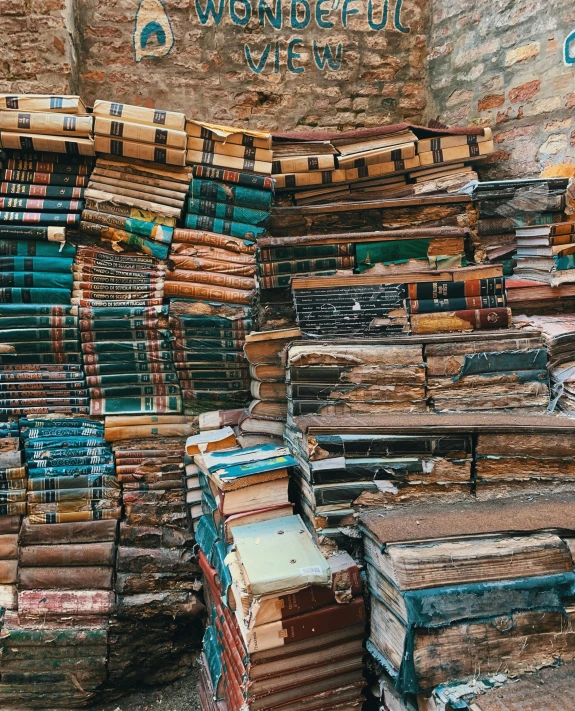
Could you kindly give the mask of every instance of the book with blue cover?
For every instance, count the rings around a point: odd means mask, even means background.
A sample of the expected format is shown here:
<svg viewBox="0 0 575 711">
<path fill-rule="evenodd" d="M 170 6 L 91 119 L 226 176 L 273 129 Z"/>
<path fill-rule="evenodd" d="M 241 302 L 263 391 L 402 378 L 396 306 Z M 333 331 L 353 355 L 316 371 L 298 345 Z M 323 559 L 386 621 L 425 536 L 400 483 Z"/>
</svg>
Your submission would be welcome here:
<svg viewBox="0 0 575 711">
<path fill-rule="evenodd" d="M 291 456 L 287 447 L 270 444 L 265 444 L 240 450 L 232 450 L 209 453 L 195 459 L 199 467 L 209 474 L 220 490 L 225 491 L 242 488 L 265 482 L 287 477 L 287 469 L 296 465 L 296 460 Z"/>
</svg>

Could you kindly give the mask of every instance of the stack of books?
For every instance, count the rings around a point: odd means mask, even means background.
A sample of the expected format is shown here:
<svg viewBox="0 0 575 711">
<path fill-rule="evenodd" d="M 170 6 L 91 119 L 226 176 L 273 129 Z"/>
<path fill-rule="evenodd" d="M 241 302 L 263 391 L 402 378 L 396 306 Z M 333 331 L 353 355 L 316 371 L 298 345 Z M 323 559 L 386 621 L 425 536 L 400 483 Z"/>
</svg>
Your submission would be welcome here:
<svg viewBox="0 0 575 711">
<path fill-rule="evenodd" d="M 534 316 L 520 316 L 513 320 L 515 326 L 529 329 L 534 328 L 540 333 L 546 348 L 548 356 L 547 366 L 550 380 L 551 394 L 550 411 L 558 410 L 570 413 L 575 412 L 575 314 L 562 314 L 558 315 Z"/>
<path fill-rule="evenodd" d="M 318 244 L 296 244 L 285 246 L 267 246 L 276 241 L 272 238 L 258 241 L 258 265 L 259 283 L 261 289 L 275 289 L 289 287 L 295 275 L 306 276 L 321 276 L 339 274 L 351 274 L 351 270 L 355 267 L 355 244 L 348 242 L 338 242 Z"/>
<path fill-rule="evenodd" d="M 254 245 L 241 239 L 190 229 L 176 229 L 170 255 L 169 270 L 166 276 L 166 296 L 173 298 L 181 298 L 202 301 L 251 305 L 254 297 L 256 286 L 256 261 Z"/>
<path fill-rule="evenodd" d="M 329 415 L 393 411 L 412 412 L 426 410 L 426 371 L 421 344 L 390 345 L 374 344 L 357 345 L 332 343 L 308 343 L 300 345 L 296 343 L 290 346 L 286 355 L 287 371 L 287 413 L 289 418 L 313 414 Z"/>
<path fill-rule="evenodd" d="M 116 521 L 102 521 L 33 525 L 25 518 L 20 537 L 20 566 L 18 586 L 18 612 L 8 613 L 4 619 L 2 665 L 3 672 L 11 681 L 10 689 L 4 692 L 19 705 L 24 698 L 29 705 L 51 704 L 81 706 L 92 701 L 107 678 L 108 618 L 113 608 L 114 596 L 111 588 L 114 570 Z"/>
<path fill-rule="evenodd" d="M 95 150 L 100 153 L 164 165 L 184 166 L 186 149 L 185 116 L 181 113 L 112 102 L 97 100 L 93 106 L 95 142 Z"/>
<path fill-rule="evenodd" d="M 104 427 L 100 422 L 84 417 L 67 417 L 50 414 L 46 416 L 29 417 L 21 421 L 21 431 L 29 480 L 27 499 L 27 513 L 31 524 L 49 524 L 118 519 L 121 514 L 121 494 L 114 467 L 112 453 L 104 438 Z"/>
<path fill-rule="evenodd" d="M 155 258 L 138 254 L 118 254 L 99 248 L 79 247 L 74 267 L 74 300 L 81 309 L 81 342 L 87 376 L 98 377 L 98 382 L 90 380 L 91 414 L 98 416 L 109 414 L 176 413 L 181 410 L 181 395 L 179 385 L 173 377 L 163 378 L 164 374 L 175 375 L 175 370 L 168 335 L 164 329 L 167 324 L 166 314 L 162 308 L 165 266 Z M 121 376 L 114 379 L 99 380 L 103 376 Z"/>
<path fill-rule="evenodd" d="M 172 336 L 173 359 L 180 382 L 185 413 L 192 414 L 213 410 L 219 407 L 225 408 L 244 407 L 249 400 L 250 394 L 249 368 L 243 351 L 246 335 L 252 329 L 252 310 L 249 306 L 203 301 L 191 301 L 172 299 L 170 305 L 170 329 Z"/>
<path fill-rule="evenodd" d="M 0 141 L 5 153 L 2 162 L 0 197 L 0 223 L 23 226 L 28 225 L 67 226 L 76 230 L 79 225 L 83 194 L 93 163 L 94 150 L 93 119 L 78 96 L 22 95 L 5 95 L 0 95 Z"/>
<path fill-rule="evenodd" d="M 365 509 L 411 505 L 417 502 L 439 500 L 458 505 L 472 497 L 472 481 L 473 441 L 470 433 L 456 429 L 430 432 L 429 416 L 397 413 L 387 415 L 370 414 L 343 416 L 308 416 L 289 419 L 285 437 L 298 463 L 293 478 L 303 517 L 327 550 L 337 547 L 346 550 L 358 560 L 361 556 L 357 526 L 358 512 Z M 417 427 L 417 417 L 426 417 L 426 425 Z"/>
<path fill-rule="evenodd" d="M 0 426 L 1 433 L 0 440 L 0 478 L 1 484 L 6 493 L 14 489 L 26 489 L 26 471 L 23 461 L 23 453 L 20 447 L 18 418 L 5 417 Z M 25 502 L 10 502 L 6 500 L 1 502 L 0 511 L 0 533 L 6 538 L 7 546 L 2 549 L 0 561 L 12 561 L 18 559 L 18 537 L 21 525 L 22 517 L 26 509 Z M 0 605 L 6 610 L 17 609 L 17 588 L 14 582 L 0 582 Z M 7 564 L 8 579 L 12 578 L 10 571 L 11 564 Z M 14 551 L 10 545 L 10 541 L 17 543 Z"/>
<path fill-rule="evenodd" d="M 388 278 L 368 275 L 356 275 L 348 277 L 296 277 L 292 283 L 292 290 L 297 322 L 305 337 L 331 339 L 344 337 L 355 338 L 369 338 L 409 333 L 409 317 L 406 307 L 407 288 L 403 281 L 405 277 Z"/>
<path fill-rule="evenodd" d="M 0 259 L 2 303 L 0 307 L 0 413 L 16 415 L 53 412 L 87 414 L 89 406 L 88 394 L 82 365 L 77 307 L 70 304 L 73 278 L 72 267 L 75 249 L 69 242 L 6 240 L 0 243 Z"/>
<path fill-rule="evenodd" d="M 516 232 L 517 240 L 517 266 L 514 272 L 518 277 L 535 281 L 539 287 L 544 283 L 553 288 L 575 283 L 575 222 L 560 222 L 551 225 L 517 228 Z M 573 286 L 564 289 L 550 289 L 546 290 L 552 298 L 559 299 L 573 295 Z"/>
<path fill-rule="evenodd" d="M 437 687 L 454 690 L 456 685 L 467 681 L 472 688 L 484 679 L 489 689 L 489 678 L 504 673 L 499 679 L 535 671 L 545 664 L 573 659 L 573 646 L 569 622 L 575 613 L 569 591 L 575 579 L 573 557 L 560 529 L 572 530 L 573 496 L 568 500 L 542 500 L 523 498 L 509 502 L 477 502 L 453 509 L 445 505 L 419 506 L 394 511 L 369 513 L 361 516 L 371 605 L 371 623 L 367 649 L 406 705 L 393 705 L 393 693 L 385 696 L 392 709 L 418 709 L 417 699 L 427 699 Z M 545 641 L 554 638 L 552 653 Z M 457 702 L 455 707 L 468 708 Z"/>
<path fill-rule="evenodd" d="M 424 344 L 427 372 L 427 394 L 430 399 L 430 406 L 435 412 L 495 410 L 545 411 L 549 404 L 550 391 L 546 343 L 536 329 L 524 329 L 498 332 L 492 334 L 476 333 L 446 337 L 444 341 Z"/>
<path fill-rule="evenodd" d="M 524 179 L 480 182 L 476 185 L 472 198 L 478 212 L 477 232 L 479 240 L 478 249 L 488 260 L 497 259 L 503 247 L 508 248 L 503 257 L 508 259 L 514 254 L 516 247 L 516 228 L 543 226 L 564 221 L 565 191 L 568 183 L 567 179 L 528 178 Z"/>
<path fill-rule="evenodd" d="M 264 234 L 271 209 L 272 194 L 274 183 L 270 176 L 272 169 L 271 135 L 267 133 L 188 120 L 186 124 L 187 142 L 187 163 L 193 165 L 193 175 L 187 207 L 186 227 L 235 237 L 252 242 Z"/>
<path fill-rule="evenodd" d="M 283 329 L 260 332 L 253 332 L 247 335 L 244 350 L 247 359 L 250 365 L 251 384 L 250 389 L 253 400 L 239 423 L 239 430 L 246 437 L 264 437 L 282 438 L 285 430 L 288 403 L 285 380 L 285 366 L 283 362 L 283 353 L 290 344 L 302 337 L 299 328 Z"/>
</svg>

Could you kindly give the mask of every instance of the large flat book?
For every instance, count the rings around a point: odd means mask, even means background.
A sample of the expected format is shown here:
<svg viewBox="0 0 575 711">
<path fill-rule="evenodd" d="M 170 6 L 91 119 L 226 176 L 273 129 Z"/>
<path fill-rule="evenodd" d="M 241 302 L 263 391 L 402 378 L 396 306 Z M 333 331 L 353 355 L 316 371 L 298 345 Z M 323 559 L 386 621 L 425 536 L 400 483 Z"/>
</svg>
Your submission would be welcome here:
<svg viewBox="0 0 575 711">
<path fill-rule="evenodd" d="M 57 113 L 86 114 L 86 108 L 81 98 L 75 95 L 26 94 L 0 94 L 0 109 L 5 110 L 28 111 L 47 111 Z"/>
<path fill-rule="evenodd" d="M 331 576 L 328 564 L 299 516 L 290 516 L 247 526 L 239 527 L 234 530 L 234 538 L 237 550 L 247 575 L 248 590 L 254 595 L 267 595 L 293 592 L 312 584 L 327 586 L 331 585 Z"/>
<path fill-rule="evenodd" d="M 167 111 L 101 100 L 96 100 L 94 104 L 93 111 L 95 117 L 110 117 L 114 119 L 122 119 L 125 121 L 138 123 L 168 129 L 183 131 L 185 127 L 186 118 L 184 114 L 176 112 Z"/>
</svg>

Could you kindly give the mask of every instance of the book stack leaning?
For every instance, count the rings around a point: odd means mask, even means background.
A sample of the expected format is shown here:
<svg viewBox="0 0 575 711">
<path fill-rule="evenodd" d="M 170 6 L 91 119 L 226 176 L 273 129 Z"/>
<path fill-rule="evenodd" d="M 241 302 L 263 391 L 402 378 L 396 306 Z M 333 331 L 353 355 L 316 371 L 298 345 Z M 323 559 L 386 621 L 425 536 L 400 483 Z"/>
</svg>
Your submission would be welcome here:
<svg viewBox="0 0 575 711">
<path fill-rule="evenodd" d="M 84 190 L 93 166 L 94 142 L 92 135 L 93 119 L 78 96 L 20 95 L 0 95 L 0 140 L 3 150 L 0 195 L 0 224 L 14 226 L 14 237 L 18 231 L 27 239 L 27 227 L 34 225 L 67 227 L 78 230 L 83 205 Z"/>
<path fill-rule="evenodd" d="M 362 702 L 365 611 L 358 568 L 349 556 L 341 554 L 326 560 L 317 547 L 299 516 L 289 515 L 291 509 L 287 497 L 287 468 L 295 464 L 286 449 L 272 444 L 244 449 L 206 450 L 235 445 L 232 430 L 227 438 L 202 435 L 188 439 L 187 450 L 193 457 L 204 492 L 206 514 L 199 519 L 195 529 L 199 560 L 204 576 L 204 589 L 210 621 L 204 637 L 200 691 L 204 708 L 215 708 L 218 701 L 224 701 L 229 709 L 293 709 L 297 706 L 312 709 L 331 708 L 334 704 L 357 709 Z M 257 510 L 263 501 L 267 508 Z"/>
<path fill-rule="evenodd" d="M 86 192 L 86 208 L 82 215 L 81 232 L 112 244 L 116 251 L 134 249 L 160 259 L 167 259 L 175 227 L 182 214 L 191 174 L 185 166 L 185 118 L 183 114 L 96 100 L 94 108 L 95 122 L 95 148 L 100 154 Z"/>
<path fill-rule="evenodd" d="M 6 610 L 16 610 L 18 602 L 17 589 L 17 577 L 19 548 L 18 544 L 22 518 L 26 511 L 27 474 L 23 459 L 23 453 L 20 446 L 18 417 L 3 417 L 0 427 L 0 515 L 1 544 L 0 549 L 0 605 Z"/>
<path fill-rule="evenodd" d="M 80 308 L 82 349 L 90 387 L 90 406 L 92 415 L 156 413 L 176 413 L 181 411 L 181 397 L 168 336 L 166 309 L 162 306 L 165 268 L 161 262 L 153 257 L 137 253 L 117 254 L 98 247 L 79 247 L 74 267 L 74 300 Z"/>
</svg>

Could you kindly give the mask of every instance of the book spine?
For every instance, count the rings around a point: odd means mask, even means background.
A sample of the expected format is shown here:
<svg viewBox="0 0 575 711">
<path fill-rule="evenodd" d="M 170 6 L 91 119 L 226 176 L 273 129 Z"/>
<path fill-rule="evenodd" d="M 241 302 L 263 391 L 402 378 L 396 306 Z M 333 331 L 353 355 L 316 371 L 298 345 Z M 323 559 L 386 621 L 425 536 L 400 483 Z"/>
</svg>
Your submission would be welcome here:
<svg viewBox="0 0 575 711">
<path fill-rule="evenodd" d="M 126 350 L 120 351 L 100 351 L 96 353 L 87 353 L 84 349 L 84 362 L 86 365 L 95 364 L 115 364 L 115 368 L 110 371 L 117 373 L 122 372 L 120 368 L 130 369 L 127 364 L 165 362 L 172 363 L 172 351 L 149 350 L 143 351 L 130 351 Z"/>
<path fill-rule="evenodd" d="M 14 240 L 30 239 L 31 240 L 45 240 L 51 242 L 63 243 L 65 239 L 65 230 L 62 226 L 54 233 L 48 226 L 18 225 L 11 225 L 9 226 L 0 224 L 0 240 L 8 240 L 0 242 L 0 249 L 4 250 L 9 247 L 14 251 Z M 9 252 L 1 251 L 2 254 L 20 253 L 21 250 L 31 256 L 35 255 L 35 248 L 30 246 L 22 246 L 18 244 L 16 246 L 17 252 Z M 55 256 L 60 254 L 60 244 L 55 244 L 44 248 L 45 252 L 45 256 Z M 69 256 L 62 252 L 62 256 Z"/>
<path fill-rule="evenodd" d="M 66 289 L 28 288 L 0 288 L 0 304 L 60 304 L 64 305 L 70 303 L 70 291 Z"/>
<path fill-rule="evenodd" d="M 73 260 L 68 258 L 51 258 L 19 257 L 0 257 L 0 273 L 4 273 L 9 271 L 18 272 L 29 272 L 58 273 L 69 274 L 71 271 Z"/>
<path fill-rule="evenodd" d="M 59 163 L 52 160 L 48 162 L 44 161 L 21 159 L 23 158 L 11 158 L 5 163 L 5 168 L 11 170 L 36 172 L 41 173 L 56 173 L 76 175 L 89 175 L 91 171 L 91 166 L 84 164 L 77 164 Z"/>
<path fill-rule="evenodd" d="M 90 411 L 93 416 L 98 416 L 114 414 L 141 414 L 153 412 L 158 413 L 180 413 L 182 405 L 180 396 L 167 396 L 165 397 L 132 397 L 100 399 L 91 401 L 90 406 Z"/>
<path fill-rule="evenodd" d="M 71 115 L 63 113 L 47 112 L 31 112 L 8 111 L 0 113 L 0 130 L 7 131 L 29 132 L 39 134 L 75 136 L 90 136 L 93 122 L 92 117 L 88 115 Z"/>
<path fill-rule="evenodd" d="M 178 373 L 130 373 L 115 375 L 110 375 L 88 376 L 85 383 L 90 387 L 113 386 L 118 386 L 128 384 L 139 384 L 143 385 L 154 384 L 179 384 Z"/>
<path fill-rule="evenodd" d="M 261 277 L 260 282 L 261 288 L 265 289 L 269 289 L 289 287 L 292 279 L 294 275 L 289 274 L 285 275 L 280 275 Z M 333 276 L 335 273 L 334 269 L 329 271 L 325 271 L 315 272 L 311 274 L 310 273 L 298 274 L 298 276 Z"/>
<path fill-rule="evenodd" d="M 336 168 L 334 155 L 317 155 L 315 156 L 306 156 L 290 158 L 277 158 L 272 161 L 272 174 L 304 173 L 310 171 L 330 171 Z"/>
<path fill-rule="evenodd" d="M 249 372 L 247 368 L 240 368 L 235 363 L 232 367 L 224 367 L 207 370 L 179 369 L 178 374 L 182 382 L 194 382 L 199 385 L 204 381 L 215 381 L 220 382 L 226 380 L 245 380 Z"/>
<path fill-rule="evenodd" d="M 110 117 L 115 119 L 121 118 L 127 121 L 131 121 L 151 126 L 157 126 L 177 130 L 185 130 L 185 115 L 177 112 L 163 111 L 140 106 L 126 105 L 120 103 L 97 100 L 94 105 L 94 116 Z"/>
<path fill-rule="evenodd" d="M 265 228 L 247 224 L 225 220 L 213 217 L 188 214 L 185 219 L 185 224 L 187 228 L 197 230 L 205 230 L 248 240 L 253 242 L 265 233 Z"/>
<path fill-rule="evenodd" d="M 355 267 L 355 260 L 353 256 L 351 257 L 342 257 L 324 258 L 276 262 L 259 263 L 259 272 L 261 276 L 270 276 L 284 274 L 289 274 L 306 273 L 316 271 L 351 268 Z"/>
<path fill-rule="evenodd" d="M 505 307 L 506 303 L 504 296 L 496 296 L 479 296 L 456 298 L 421 300 L 410 300 L 409 305 L 410 314 L 418 314 L 451 311 L 462 311 L 472 309 L 485 309 Z"/>
<path fill-rule="evenodd" d="M 311 259 L 337 257 L 349 257 L 354 255 L 354 245 L 351 243 L 337 243 L 331 244 L 302 246 L 266 248 L 259 248 L 259 262 L 274 262 L 291 261 L 301 259 Z"/>
<path fill-rule="evenodd" d="M 114 508 L 112 509 L 104 509 L 76 512 L 69 512 L 33 513 L 29 515 L 30 524 L 46 524 L 65 523 L 108 520 L 121 518 L 122 508 Z M 109 602 L 109 606 L 104 609 L 97 608 L 96 613 L 105 614 L 110 611 L 113 604 L 113 595 Z M 84 601 L 80 601 L 79 608 L 80 612 L 85 614 L 86 606 Z M 53 604 L 55 610 L 62 610 L 61 604 L 56 600 Z M 37 609 L 37 607 L 31 607 L 31 609 Z M 102 593 L 105 591 L 97 591 Z M 67 608 L 70 608 L 68 603 Z"/>
<path fill-rule="evenodd" d="M 204 165 L 194 165 L 192 169 L 195 178 L 202 178 L 208 180 L 213 180 L 226 183 L 233 183 L 249 187 L 272 191 L 274 187 L 274 182 L 271 177 L 262 175 L 253 175 L 249 173 L 244 173 L 240 171 Z"/>
<path fill-rule="evenodd" d="M 103 199 L 100 197 L 94 197 L 86 196 L 85 201 L 85 205 L 86 209 L 103 215 L 107 214 L 135 219 L 146 222 L 151 222 L 169 227 L 174 227 L 176 223 L 176 217 L 171 215 L 156 214 L 146 209 L 126 204 L 117 203 L 110 199 Z"/>
<path fill-rule="evenodd" d="M 0 343 L 15 343 L 35 341 L 50 341 L 55 343 L 67 340 L 78 340 L 78 330 L 75 328 L 70 328 L 64 329 L 60 328 L 42 329 L 38 328 L 34 329 L 17 329 L 4 329 L 0 331 Z"/>
<path fill-rule="evenodd" d="M 117 320 L 141 318 L 146 320 L 150 319 L 154 319 L 166 314 L 165 307 L 151 307 L 133 308 L 129 307 L 116 309 L 110 308 L 82 308 L 80 311 L 80 318 L 83 319 L 99 321 L 109 319 Z"/>
<path fill-rule="evenodd" d="M 157 127 L 102 117 L 96 116 L 94 128 L 94 132 L 98 135 L 108 136 L 122 138 L 133 141 L 154 144 L 160 146 L 168 146 L 174 148 L 185 149 L 187 136 L 184 131 L 179 131 L 162 127 Z"/>
<path fill-rule="evenodd" d="M 251 304 L 254 295 L 253 291 L 240 290 L 212 285 L 198 284 L 189 284 L 178 282 L 171 282 L 167 281 L 165 284 L 164 293 L 165 297 L 192 299 L 202 301 L 209 301 L 240 304 Z"/>
<path fill-rule="evenodd" d="M 0 172 L 3 182 L 14 183 L 24 183 L 51 186 L 76 187 L 80 188 L 85 187 L 88 183 L 88 177 L 84 175 L 74 175 L 50 173 L 42 173 L 31 171 L 22 171 L 6 169 Z"/>
<path fill-rule="evenodd" d="M 164 260 L 168 258 L 169 250 L 169 245 L 159 243 L 152 239 L 136 234 L 128 232 L 115 231 L 111 240 L 112 244 L 119 244 L 135 248 L 157 259 Z"/>
<path fill-rule="evenodd" d="M 188 149 L 186 153 L 186 162 L 193 164 L 204 164 L 204 165 L 230 169 L 244 172 L 253 172 L 267 174 L 271 174 L 272 163 L 264 161 L 219 154 L 210 152 Z"/>
<path fill-rule="evenodd" d="M 247 362 L 242 352 L 217 352 L 189 353 L 185 351 L 174 349 L 174 362 L 186 363 L 191 362 L 205 363 L 209 364 L 220 363 L 230 363 L 235 365 Z M 215 366 L 209 365 L 213 368 Z"/>
<path fill-rule="evenodd" d="M 81 200 L 84 195 L 84 188 L 41 185 L 7 182 L 0 183 L 0 194 L 9 196 L 13 195 L 38 198 Z"/>
<path fill-rule="evenodd" d="M 195 199 L 224 203 L 231 203 L 237 206 L 241 206 L 266 212 L 271 212 L 272 194 L 270 191 L 254 189 L 238 185 L 230 185 L 224 186 L 212 180 L 193 179 L 190 185 L 190 196 Z"/>
<path fill-rule="evenodd" d="M 240 159 L 247 161 L 271 162 L 273 155 L 272 150 L 251 146 L 219 141 L 208 138 L 204 138 L 188 137 L 187 144 L 188 149 L 195 152 L 205 154 L 215 154 L 224 157 L 231 157 Z M 210 164 L 210 160 L 201 162 Z M 215 165 L 221 165 L 219 162 Z"/>
<path fill-rule="evenodd" d="M 117 387 L 96 387 L 90 388 L 90 399 L 103 399 L 133 397 L 141 398 L 146 397 L 175 396 L 180 396 L 180 389 L 179 385 L 163 384 L 165 385 L 128 385 Z"/>
<path fill-rule="evenodd" d="M 107 214 L 90 210 L 84 210 L 82 216 L 81 229 L 92 230 L 91 223 L 95 223 L 97 228 L 101 230 L 103 226 L 112 227 L 143 236 L 153 238 L 163 242 L 170 242 L 173 235 L 173 228 L 151 222 L 136 219 L 132 218 Z"/>
<path fill-rule="evenodd" d="M 174 230 L 171 254 L 176 255 L 183 251 L 187 250 L 189 245 L 198 245 L 225 250 L 229 253 L 238 254 L 255 254 L 255 249 L 254 245 L 241 239 L 210 232 L 180 228 Z"/>
<path fill-rule="evenodd" d="M 71 289 L 73 281 L 72 274 L 52 274 L 44 272 L 13 272 L 0 274 L 0 287 L 36 287 L 60 289 Z"/>
<path fill-rule="evenodd" d="M 511 327 L 511 310 L 507 308 L 495 308 L 491 309 L 463 310 L 458 311 L 422 314 L 412 314 L 411 319 L 412 334 L 474 330 L 484 330 Z"/>
<path fill-rule="evenodd" d="M 259 225 L 266 222 L 269 217 L 269 212 L 262 211 L 236 205 L 229 203 L 214 202 L 203 199 L 190 198 L 188 201 L 188 212 L 198 215 L 205 215 L 218 218 L 222 220 L 240 222 L 249 225 Z"/>
<path fill-rule="evenodd" d="M 288 190 L 301 187 L 316 185 L 328 185 L 335 184 L 357 179 L 357 177 L 353 178 L 348 177 L 346 174 L 354 171 L 334 170 L 320 171 L 285 174 L 279 174 L 275 176 L 275 187 L 278 189 L 284 189 Z M 357 169 L 358 171 L 369 170 L 367 169 Z"/>
<path fill-rule="evenodd" d="M 171 165 L 184 166 L 186 162 L 186 153 L 184 149 L 178 149 L 155 145 L 96 135 L 94 139 L 94 147 L 97 152 L 109 153 L 114 156 L 132 158 L 153 162 L 164 165 Z"/>
<path fill-rule="evenodd" d="M 234 289 L 241 289 L 251 291 L 255 288 L 255 284 L 254 279 L 240 276 L 210 272 L 176 270 L 168 274 L 168 281 L 173 282 L 203 284 L 207 284 Z"/>
<path fill-rule="evenodd" d="M 426 300 L 447 298 L 445 299 L 484 296 L 503 296 L 505 293 L 505 279 L 501 277 L 476 280 L 471 280 L 463 282 L 427 282 L 408 284 L 408 298 L 413 299 Z"/>
<path fill-rule="evenodd" d="M 14 223 L 22 225 L 36 224 L 41 225 L 60 225 L 75 226 L 79 225 L 80 217 L 80 213 L 61 213 L 20 212 L 4 211 L 0 211 L 0 222 L 9 223 Z"/>
<path fill-rule="evenodd" d="M 0 209 L 5 210 L 41 211 L 52 212 L 81 212 L 83 207 L 83 203 L 79 201 L 69 201 L 49 200 L 30 198 L 0 197 Z"/>
</svg>

